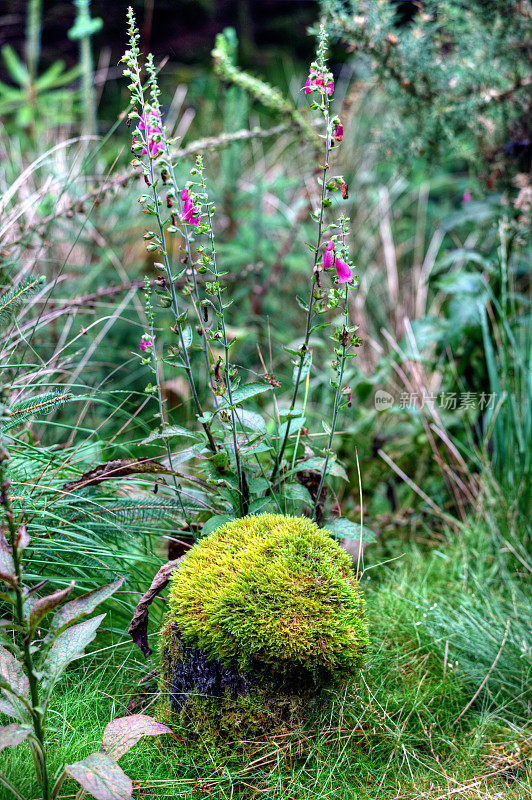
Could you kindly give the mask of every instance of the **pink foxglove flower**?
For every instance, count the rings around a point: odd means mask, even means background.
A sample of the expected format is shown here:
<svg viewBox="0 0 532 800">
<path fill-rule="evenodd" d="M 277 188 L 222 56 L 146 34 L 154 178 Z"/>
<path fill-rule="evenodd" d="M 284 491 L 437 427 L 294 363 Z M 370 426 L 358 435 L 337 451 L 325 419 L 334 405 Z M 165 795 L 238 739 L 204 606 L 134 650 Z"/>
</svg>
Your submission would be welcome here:
<svg viewBox="0 0 532 800">
<path fill-rule="evenodd" d="M 472 200 L 472 196 L 470 192 L 469 191 L 465 191 L 462 198 L 462 203 L 468 203 Z"/>
<path fill-rule="evenodd" d="M 335 261 L 335 265 L 337 272 L 340 285 L 341 284 L 350 282 L 352 279 L 352 274 L 351 269 L 347 263 L 342 258 L 336 257 Z"/>
<path fill-rule="evenodd" d="M 142 155 L 149 153 L 153 159 L 163 150 L 162 142 L 153 140 L 156 134 L 162 134 L 162 131 L 160 115 L 152 110 L 151 108 L 147 107 L 145 112 L 142 113 L 138 127 L 142 131 L 146 131 L 146 137 L 148 141 L 148 148 L 145 144 L 142 150 Z"/>
<path fill-rule="evenodd" d="M 140 350 L 144 352 L 152 350 L 153 345 L 153 340 L 151 336 L 144 334 L 140 342 Z"/>
<path fill-rule="evenodd" d="M 323 265 L 326 270 L 333 266 L 334 262 L 334 241 L 331 239 L 328 243 L 325 250 L 323 260 Z"/>
<path fill-rule="evenodd" d="M 343 126 L 341 122 L 337 122 L 334 126 L 333 131 L 333 136 L 336 142 L 341 142 L 343 138 Z"/>
<path fill-rule="evenodd" d="M 201 216 L 200 212 L 195 206 L 189 192 L 188 187 L 185 186 L 181 192 L 180 197 L 184 203 L 183 210 L 180 215 L 182 221 L 196 227 L 200 224 Z"/>
<path fill-rule="evenodd" d="M 325 84 L 324 76 L 323 73 L 317 71 L 315 68 L 311 67 L 304 89 L 306 95 L 315 90 L 318 90 L 322 92 L 326 91 L 329 97 L 333 94 L 334 88 L 334 81 L 332 80 Z"/>
</svg>

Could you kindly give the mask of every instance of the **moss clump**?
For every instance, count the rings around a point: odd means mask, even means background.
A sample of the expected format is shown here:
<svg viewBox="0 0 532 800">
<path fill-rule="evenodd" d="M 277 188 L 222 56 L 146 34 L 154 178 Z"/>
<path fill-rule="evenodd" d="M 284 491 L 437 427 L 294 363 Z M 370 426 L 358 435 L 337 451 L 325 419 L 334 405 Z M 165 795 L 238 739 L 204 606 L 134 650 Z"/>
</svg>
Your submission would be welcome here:
<svg viewBox="0 0 532 800">
<path fill-rule="evenodd" d="M 350 565 L 350 559 L 332 539 L 307 518 L 263 514 L 233 521 L 221 527 L 190 550 L 172 577 L 170 595 L 170 622 L 175 625 L 185 643 L 201 650 L 209 658 L 231 666 L 244 674 L 260 672 L 272 675 L 306 674 L 316 682 L 347 678 L 361 666 L 368 644 L 368 638 L 363 601 Z"/>
</svg>

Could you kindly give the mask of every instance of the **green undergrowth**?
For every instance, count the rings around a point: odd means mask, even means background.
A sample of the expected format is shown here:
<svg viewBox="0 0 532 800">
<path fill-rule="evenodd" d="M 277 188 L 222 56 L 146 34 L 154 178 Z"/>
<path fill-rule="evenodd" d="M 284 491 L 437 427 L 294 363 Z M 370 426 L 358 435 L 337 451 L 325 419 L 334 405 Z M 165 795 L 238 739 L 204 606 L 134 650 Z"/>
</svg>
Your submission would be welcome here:
<svg viewBox="0 0 532 800">
<path fill-rule="evenodd" d="M 483 533 L 472 531 L 470 539 L 455 537 L 439 549 L 409 545 L 400 560 L 368 569 L 363 578 L 371 640 L 366 667 L 342 690 L 327 690 L 300 730 L 261 741 L 239 741 L 237 746 L 216 747 L 206 739 L 177 735 L 146 740 L 137 744 L 119 763 L 136 783 L 135 797 L 143 800 L 208 797 L 215 800 L 269 796 L 277 800 L 367 800 L 401 798 L 470 798 L 519 800 L 530 797 L 530 735 L 526 688 L 527 653 L 523 652 L 519 624 L 526 625 L 518 574 L 503 581 L 489 568 L 489 554 L 475 564 L 476 547 L 482 548 Z M 122 648 L 107 662 L 93 660 L 71 670 L 59 688 L 51 710 L 49 738 L 53 770 L 65 761 L 72 763 L 98 748 L 104 727 L 111 718 L 126 714 L 128 701 L 141 695 L 156 708 L 155 683 L 139 687 L 138 682 L 155 664 L 141 662 L 133 648 L 126 657 Z M 32 787 L 31 759 L 24 743 L 11 752 L 0 753 L 0 767 L 26 789 Z M 512 595 L 516 604 L 499 660 L 473 704 L 467 707 L 500 650 Z M 65 783 L 60 798 L 73 797 L 75 787 Z M 473 619 L 481 619 L 485 620 L 472 639 Z M 430 616 L 438 609 L 437 626 Z M 481 580 L 483 593 L 474 587 Z"/>
</svg>

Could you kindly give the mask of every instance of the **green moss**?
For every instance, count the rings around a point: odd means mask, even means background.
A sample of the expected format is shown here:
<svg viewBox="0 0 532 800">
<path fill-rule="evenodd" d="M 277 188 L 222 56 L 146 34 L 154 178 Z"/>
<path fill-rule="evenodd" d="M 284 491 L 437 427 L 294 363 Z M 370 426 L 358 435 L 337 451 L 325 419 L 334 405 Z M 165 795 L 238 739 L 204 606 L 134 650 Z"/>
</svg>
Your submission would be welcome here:
<svg viewBox="0 0 532 800">
<path fill-rule="evenodd" d="M 233 521 L 221 527 L 190 550 L 172 577 L 170 595 L 170 621 L 176 624 L 185 642 L 204 651 L 208 656 L 245 672 L 259 667 L 271 673 L 293 674 L 295 670 L 302 670 L 314 677 L 344 678 L 352 674 L 361 666 L 369 642 L 363 601 L 350 565 L 350 560 L 337 543 L 308 519 L 278 515 L 264 514 Z"/>
</svg>

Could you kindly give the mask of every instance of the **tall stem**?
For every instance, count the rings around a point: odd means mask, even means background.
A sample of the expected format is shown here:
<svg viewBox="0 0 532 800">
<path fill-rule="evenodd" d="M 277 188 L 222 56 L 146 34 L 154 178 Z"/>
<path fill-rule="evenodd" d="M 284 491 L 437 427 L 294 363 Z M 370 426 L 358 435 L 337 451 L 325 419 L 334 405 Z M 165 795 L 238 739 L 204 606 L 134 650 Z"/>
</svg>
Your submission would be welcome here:
<svg viewBox="0 0 532 800">
<path fill-rule="evenodd" d="M 249 497 L 246 483 L 240 460 L 236 423 L 236 412 L 234 407 L 231 383 L 229 353 L 229 344 L 225 322 L 225 317 L 217 264 L 212 221 L 212 213 L 210 204 L 206 202 L 211 253 L 212 269 L 217 287 L 218 313 L 222 335 L 222 339 L 224 351 L 224 359 L 225 375 L 228 398 L 231 409 L 231 422 L 233 443 L 239 488 L 239 498 L 240 516 L 246 516 L 249 506 Z M 206 196 L 206 186 L 202 172 L 202 192 Z"/>
<path fill-rule="evenodd" d="M 348 284 L 345 285 L 344 308 L 344 321 L 342 341 L 342 348 L 340 356 L 340 363 L 337 375 L 337 384 L 335 394 L 333 409 L 333 413 L 324 464 L 315 500 L 313 514 L 315 519 L 320 496 L 325 482 L 327 474 L 332 446 L 335 433 L 340 402 L 342 395 L 342 384 L 345 366 L 347 351 L 349 347 L 348 334 Z"/>
<path fill-rule="evenodd" d="M 163 258 L 164 268 L 171 296 L 171 306 L 176 322 L 176 329 L 179 339 L 181 361 L 187 377 L 196 409 L 199 416 L 203 414 L 192 372 L 189 356 L 184 340 L 182 327 L 179 321 L 180 314 L 178 300 L 166 244 L 164 227 L 161 216 L 160 204 L 156 184 L 156 178 L 153 159 L 151 156 L 147 131 L 140 131 L 142 139 L 148 154 L 151 187 L 155 214 L 157 218 L 159 231 L 159 245 Z M 140 101 L 143 109 L 146 107 L 138 63 L 136 63 L 134 76 Z M 210 450 L 215 454 L 219 451 L 209 426 L 206 422 L 201 422 L 202 426 L 207 438 Z"/>
<path fill-rule="evenodd" d="M 320 255 L 319 249 L 321 245 L 323 233 L 323 221 L 325 204 L 326 182 L 326 176 L 329 166 L 330 139 L 329 130 L 330 124 L 329 99 L 326 94 L 324 98 L 325 104 L 324 110 L 325 126 L 325 162 L 322 172 L 322 186 L 317 237 L 306 320 L 305 337 L 301 346 L 297 370 L 286 429 L 280 449 L 276 456 L 270 479 L 272 484 L 277 476 L 288 441 L 290 430 L 290 414 L 295 408 L 304 365 L 308 352 L 308 346 L 312 328 L 312 322 L 314 306 L 314 290 L 317 279 L 316 274 L 318 262 Z"/>
</svg>

